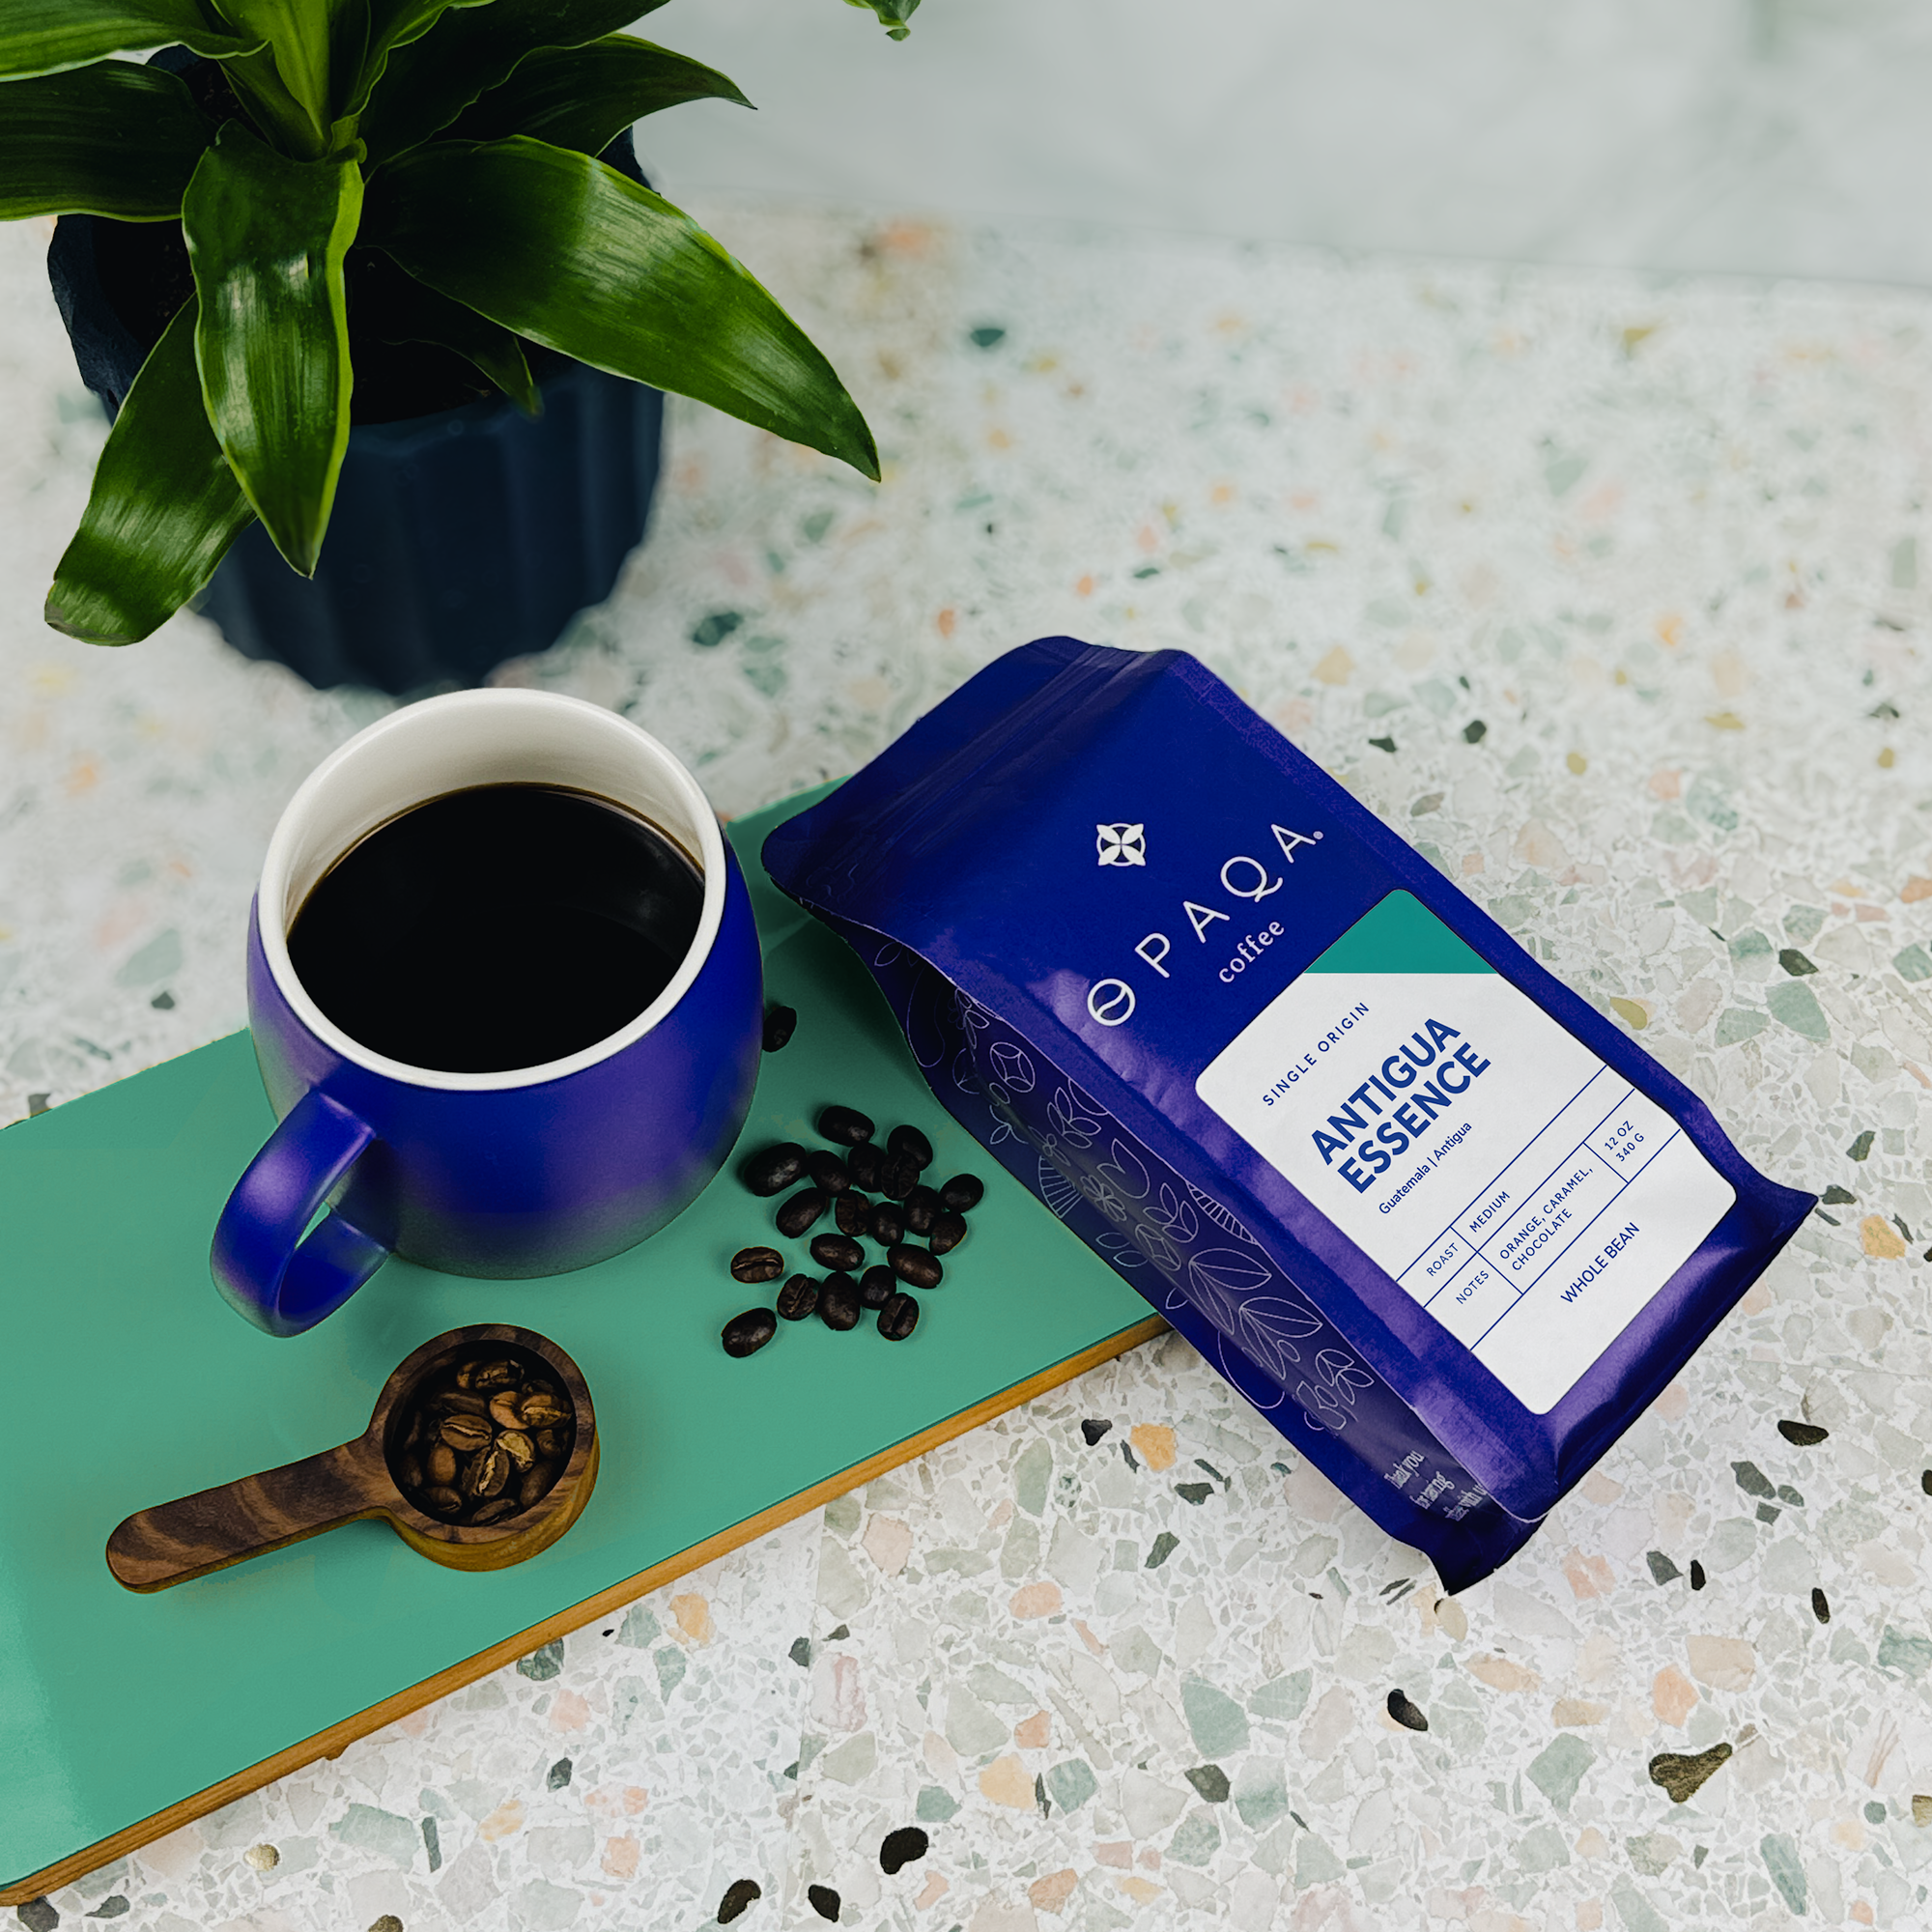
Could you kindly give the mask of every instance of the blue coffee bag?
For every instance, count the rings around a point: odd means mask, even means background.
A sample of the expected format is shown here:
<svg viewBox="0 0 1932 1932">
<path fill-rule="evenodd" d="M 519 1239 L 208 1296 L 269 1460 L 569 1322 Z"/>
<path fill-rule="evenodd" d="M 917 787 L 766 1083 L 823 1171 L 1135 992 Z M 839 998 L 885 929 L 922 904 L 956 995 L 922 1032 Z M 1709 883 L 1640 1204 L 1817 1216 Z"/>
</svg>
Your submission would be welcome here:
<svg viewBox="0 0 1932 1932">
<path fill-rule="evenodd" d="M 937 1095 L 971 1132 L 1202 1351 L 1244 1398 L 1393 1536 L 1427 1552 L 1452 1591 L 1489 1575 L 1654 1399 L 1789 1238 L 1813 1202 L 1758 1175 L 1686 1087 L 1574 993 L 1190 656 L 1125 652 L 1052 638 L 1014 650 L 973 678 L 838 790 L 771 834 L 763 853 L 773 879 L 854 944 L 888 996 Z"/>
</svg>

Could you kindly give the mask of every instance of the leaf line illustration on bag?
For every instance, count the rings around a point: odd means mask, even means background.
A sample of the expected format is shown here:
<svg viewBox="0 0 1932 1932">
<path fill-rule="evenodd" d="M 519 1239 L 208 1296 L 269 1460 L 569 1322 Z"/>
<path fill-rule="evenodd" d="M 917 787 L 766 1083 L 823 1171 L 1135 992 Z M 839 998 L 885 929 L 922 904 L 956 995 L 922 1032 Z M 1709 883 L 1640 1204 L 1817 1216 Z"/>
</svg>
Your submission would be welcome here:
<svg viewBox="0 0 1932 1932">
<path fill-rule="evenodd" d="M 1739 1155 L 1704 1105 L 1187 654 L 1122 652 L 1051 638 L 1011 651 L 969 681 L 840 788 L 769 836 L 764 861 L 780 886 L 845 936 L 868 962 L 939 1098 L 1046 1207 L 1166 1317 L 1253 1406 L 1391 1534 L 1427 1553 L 1451 1590 L 1490 1575 L 1662 1390 L 1802 1223 L 1812 1198 L 1766 1179 Z"/>
</svg>

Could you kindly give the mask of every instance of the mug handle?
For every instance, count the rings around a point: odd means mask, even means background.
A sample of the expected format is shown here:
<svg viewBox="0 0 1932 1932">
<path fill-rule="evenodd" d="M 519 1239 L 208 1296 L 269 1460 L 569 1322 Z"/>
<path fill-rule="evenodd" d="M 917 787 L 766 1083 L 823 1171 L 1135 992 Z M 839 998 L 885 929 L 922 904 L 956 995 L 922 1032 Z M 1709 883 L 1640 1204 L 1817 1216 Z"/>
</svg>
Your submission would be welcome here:
<svg viewBox="0 0 1932 1932">
<path fill-rule="evenodd" d="M 312 1219 L 376 1137 L 370 1125 L 319 1091 L 309 1090 L 282 1121 L 235 1186 L 222 1212 L 213 1240 L 210 1263 L 216 1286 L 234 1310 L 269 1334 L 282 1338 L 299 1334 L 336 1311 L 373 1275 L 391 1251 L 330 1209 L 304 1238 Z"/>
</svg>

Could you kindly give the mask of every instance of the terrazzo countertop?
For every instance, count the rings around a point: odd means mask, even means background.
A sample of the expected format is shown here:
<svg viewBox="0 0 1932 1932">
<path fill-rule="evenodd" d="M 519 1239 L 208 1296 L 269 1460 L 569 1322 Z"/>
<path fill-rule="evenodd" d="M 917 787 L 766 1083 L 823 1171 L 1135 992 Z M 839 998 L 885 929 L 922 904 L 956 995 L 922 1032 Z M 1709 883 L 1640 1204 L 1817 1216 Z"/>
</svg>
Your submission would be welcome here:
<svg viewBox="0 0 1932 1932">
<path fill-rule="evenodd" d="M 670 742 L 730 813 L 850 768 L 997 652 L 1038 634 L 1194 650 L 1702 1094 L 1749 1158 L 1826 1204 L 1692 1364 L 1500 1577 L 1451 1600 L 1170 1336 L 18 1915 L 33 1929 L 119 1919 L 131 1932 L 702 1926 L 738 1905 L 740 1925 L 1037 1932 L 1134 1925 L 1659 1932 L 1690 1923 L 1932 1925 L 1932 1609 L 1922 1566 L 1932 1447 L 1927 1113 L 1932 1086 L 1932 771 L 1925 735 L 1932 299 L 1912 295 L 1374 263 L 1260 248 L 1004 233 L 725 202 L 697 209 L 824 342 L 880 432 L 884 487 L 680 404 L 654 531 L 612 597 L 552 653 L 500 675 L 614 704 Z M 43 589 L 82 504 L 102 424 L 75 378 L 38 266 L 43 235 L 0 233 L 0 1120 L 63 1101 L 241 1026 L 242 921 L 270 827 L 305 770 L 383 706 L 240 660 L 192 617 L 126 652 L 90 651 L 41 628 Z M 916 1826 L 926 1849 L 889 1874 L 881 1843 Z"/>
</svg>

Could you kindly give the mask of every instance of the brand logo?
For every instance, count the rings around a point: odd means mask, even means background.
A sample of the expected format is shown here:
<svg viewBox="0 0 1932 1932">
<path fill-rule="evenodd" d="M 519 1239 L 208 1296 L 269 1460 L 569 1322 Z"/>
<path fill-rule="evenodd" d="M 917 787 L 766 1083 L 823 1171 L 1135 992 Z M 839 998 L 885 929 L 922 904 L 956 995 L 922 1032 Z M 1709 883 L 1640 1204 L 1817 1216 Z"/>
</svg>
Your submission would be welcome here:
<svg viewBox="0 0 1932 1932">
<path fill-rule="evenodd" d="M 1144 823 L 1096 824 L 1097 864 L 1101 867 L 1145 867 L 1147 862 Z"/>
</svg>

